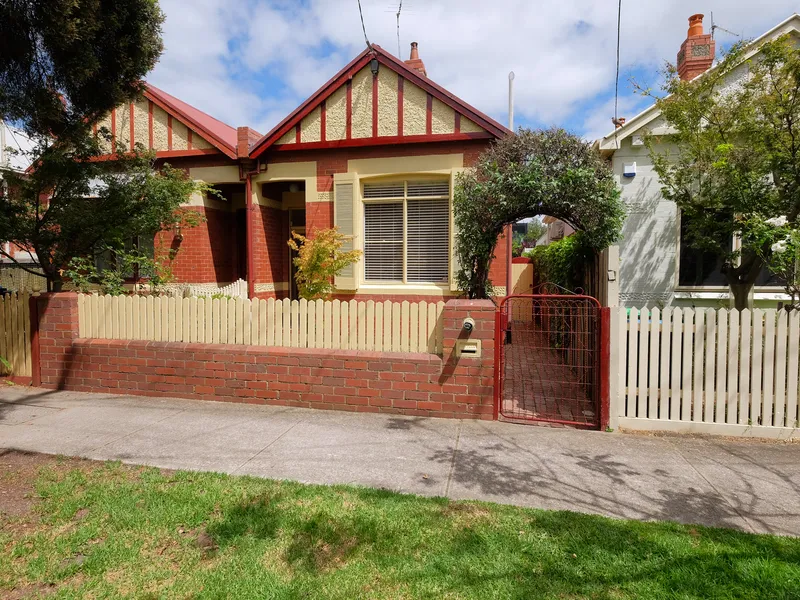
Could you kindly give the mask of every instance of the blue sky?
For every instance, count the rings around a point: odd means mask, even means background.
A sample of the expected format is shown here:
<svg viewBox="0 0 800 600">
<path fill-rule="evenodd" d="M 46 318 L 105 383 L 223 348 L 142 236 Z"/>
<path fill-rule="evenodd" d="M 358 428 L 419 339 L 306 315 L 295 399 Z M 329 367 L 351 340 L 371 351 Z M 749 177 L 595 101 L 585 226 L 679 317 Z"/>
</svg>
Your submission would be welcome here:
<svg viewBox="0 0 800 600">
<path fill-rule="evenodd" d="M 400 20 L 400 57 L 407 59 L 410 41 L 417 41 L 430 77 L 474 106 L 506 124 L 508 71 L 515 71 L 515 125 L 533 127 L 561 125 L 592 140 L 612 130 L 617 20 L 617 0 L 491 0 L 404 0 Z M 233 126 L 249 125 L 264 134 L 365 47 L 356 0 L 191 0 L 159 0 L 167 18 L 163 30 L 165 50 L 157 67 L 147 78 L 154 84 Z M 796 0 L 763 0 L 757 3 L 740 0 L 623 0 L 619 114 L 630 118 L 650 103 L 634 93 L 630 79 L 655 87 L 660 84 L 659 72 L 666 60 L 674 61 L 681 42 L 685 39 L 689 15 L 704 12 L 706 29 L 710 28 L 712 11 L 716 23 L 749 39 L 758 36 L 800 9 Z M 370 41 L 397 55 L 398 49 L 396 14 L 399 0 L 362 0 L 365 25 Z M 729 44 L 737 38 L 718 31 L 718 45 Z"/>
</svg>

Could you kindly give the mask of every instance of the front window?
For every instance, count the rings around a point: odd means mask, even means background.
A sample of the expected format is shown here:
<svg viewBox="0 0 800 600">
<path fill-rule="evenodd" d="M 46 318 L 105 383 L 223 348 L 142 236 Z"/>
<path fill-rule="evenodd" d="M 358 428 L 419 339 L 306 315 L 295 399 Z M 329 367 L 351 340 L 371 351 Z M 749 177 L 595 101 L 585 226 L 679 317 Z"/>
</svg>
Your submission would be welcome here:
<svg viewBox="0 0 800 600">
<path fill-rule="evenodd" d="M 370 282 L 437 283 L 447 283 L 449 277 L 450 201 L 449 181 L 403 181 L 398 182 L 375 184 L 364 184 L 364 249 L 365 281 Z"/>
</svg>

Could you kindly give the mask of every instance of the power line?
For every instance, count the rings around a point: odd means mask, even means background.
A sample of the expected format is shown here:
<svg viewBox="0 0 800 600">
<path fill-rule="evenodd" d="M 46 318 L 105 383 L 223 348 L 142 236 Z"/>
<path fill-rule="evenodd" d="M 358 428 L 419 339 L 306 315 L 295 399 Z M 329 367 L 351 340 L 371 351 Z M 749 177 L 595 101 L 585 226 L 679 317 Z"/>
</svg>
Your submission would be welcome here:
<svg viewBox="0 0 800 600">
<path fill-rule="evenodd" d="M 397 55 L 399 59 L 401 55 L 400 30 L 400 17 L 402 9 L 402 0 L 400 0 L 398 10 L 396 14 L 397 22 L 397 35 L 398 53 Z"/>
<path fill-rule="evenodd" d="M 358 5 L 359 11 L 362 27 L 362 29 L 367 47 L 371 49 L 371 45 L 368 39 L 365 27 L 362 7 L 361 4 L 361 0 L 358 0 Z"/>
</svg>

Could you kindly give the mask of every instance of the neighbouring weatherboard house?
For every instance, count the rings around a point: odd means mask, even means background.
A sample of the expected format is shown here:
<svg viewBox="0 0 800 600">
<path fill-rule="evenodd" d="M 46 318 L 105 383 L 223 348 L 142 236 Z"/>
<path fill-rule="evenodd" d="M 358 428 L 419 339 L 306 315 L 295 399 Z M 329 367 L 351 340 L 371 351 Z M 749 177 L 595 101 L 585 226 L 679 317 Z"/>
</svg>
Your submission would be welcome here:
<svg viewBox="0 0 800 600">
<path fill-rule="evenodd" d="M 154 251 L 162 257 L 177 249 L 171 267 L 179 285 L 215 289 L 244 279 L 250 297 L 296 297 L 289 240 L 293 231 L 313 237 L 314 229 L 336 226 L 349 237 L 349 246 L 364 251 L 360 260 L 335 278 L 337 298 L 420 300 L 443 299 L 458 294 L 454 274 L 452 201 L 456 175 L 473 164 L 490 142 L 511 132 L 430 80 L 413 42 L 409 61 L 401 61 L 377 46 L 367 48 L 265 136 L 247 127 L 233 128 L 151 85 L 140 100 L 118 107 L 95 127 L 107 127 L 120 142 L 133 148 L 140 143 L 156 152 L 157 163 L 186 169 L 192 178 L 216 187 L 222 197 L 196 194 L 189 205 L 206 218 L 199 227 L 158 232 Z M 505 239 L 500 239 L 490 277 L 498 287 L 505 284 Z"/>
<path fill-rule="evenodd" d="M 661 138 L 661 145 L 668 146 L 671 129 L 654 105 L 625 122 L 595 144 L 611 162 L 628 212 L 619 246 L 619 303 L 623 306 L 680 306 L 715 307 L 729 303 L 729 290 L 718 259 L 713 255 L 696 251 L 685 243 L 682 237 L 681 214 L 674 203 L 661 196 L 661 185 L 644 142 L 644 135 L 648 133 Z M 711 35 L 703 31 L 703 15 L 693 15 L 689 20 L 690 28 L 677 56 L 678 75 L 684 79 L 693 79 L 714 66 L 715 42 Z M 757 57 L 761 44 L 787 34 L 800 41 L 800 15 L 794 14 L 752 42 L 745 58 Z M 753 293 L 756 306 L 773 306 L 789 298 L 765 270 Z M 744 63 L 731 74 L 731 84 L 747 73 L 748 64 Z"/>
</svg>

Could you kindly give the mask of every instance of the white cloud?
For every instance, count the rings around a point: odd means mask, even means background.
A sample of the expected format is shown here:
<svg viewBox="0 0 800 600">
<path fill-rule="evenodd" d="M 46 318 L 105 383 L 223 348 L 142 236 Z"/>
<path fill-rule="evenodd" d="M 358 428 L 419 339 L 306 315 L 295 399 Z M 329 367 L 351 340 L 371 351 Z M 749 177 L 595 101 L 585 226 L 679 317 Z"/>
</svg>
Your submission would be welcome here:
<svg viewBox="0 0 800 600">
<path fill-rule="evenodd" d="M 601 130 L 601 109 L 609 119 L 607 104 L 591 109 L 613 93 L 617 22 L 616 1 L 568 0 L 545 4 L 519 0 L 496 0 L 489 4 L 482 0 L 405 1 L 401 24 L 401 58 L 407 58 L 409 41 L 418 41 L 430 77 L 471 104 L 505 122 L 507 102 L 507 73 L 515 70 L 516 113 L 521 120 L 556 124 L 587 110 L 585 135 Z M 285 0 L 257 0 L 248 3 L 205 0 L 193 2 L 189 11 L 181 0 L 161 0 L 168 19 L 164 27 L 165 53 L 151 80 L 158 86 L 233 125 L 249 124 L 265 130 L 276 123 L 365 47 L 356 0 L 311 0 L 302 4 Z M 673 60 L 686 33 L 688 16 L 701 9 L 694 0 L 644 0 L 637 3 L 623 3 L 621 55 L 623 76 L 620 87 L 622 97 L 632 96 L 624 74 L 635 68 L 654 72 L 667 60 Z M 701 8 L 725 28 L 754 38 L 796 11 L 796 0 L 770 0 L 755 5 L 741 0 L 707 0 Z M 361 0 L 369 39 L 391 52 L 397 53 L 396 21 L 385 0 Z M 277 79 L 283 84 L 280 89 L 264 90 L 261 82 Z M 720 35 L 720 42 L 733 41 L 732 37 Z M 625 99 L 626 108 L 637 103 Z"/>
</svg>

